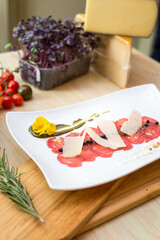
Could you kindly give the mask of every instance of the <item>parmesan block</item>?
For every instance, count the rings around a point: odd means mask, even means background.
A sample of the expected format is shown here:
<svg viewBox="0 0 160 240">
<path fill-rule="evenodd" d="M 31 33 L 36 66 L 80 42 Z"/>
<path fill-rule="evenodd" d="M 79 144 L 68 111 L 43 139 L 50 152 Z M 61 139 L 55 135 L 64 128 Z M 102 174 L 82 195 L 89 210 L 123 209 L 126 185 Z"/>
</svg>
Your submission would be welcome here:
<svg viewBox="0 0 160 240">
<path fill-rule="evenodd" d="M 125 88 L 127 84 L 130 71 L 130 61 L 132 45 L 132 38 L 130 37 L 126 37 L 110 35 L 99 35 L 100 39 L 99 47 L 95 49 L 95 60 L 93 65 L 92 66 L 94 69 L 96 71 L 101 75 L 107 78 L 113 82 L 117 85 L 122 88 Z M 75 18 L 75 21 L 80 22 L 85 22 L 85 14 L 77 14 Z"/>
<path fill-rule="evenodd" d="M 138 111 L 134 110 L 133 109 L 128 118 L 128 122 L 127 120 L 123 125 L 120 130 L 124 133 L 130 136 L 134 135 L 142 126 L 142 119 L 141 115 Z"/>
<path fill-rule="evenodd" d="M 103 76 L 107 78 L 113 82 L 121 88 L 125 88 L 128 82 L 129 75 L 130 71 L 130 61 L 132 45 L 132 39 L 128 37 L 115 36 L 111 36 L 107 35 L 109 36 L 101 36 L 101 41 L 99 46 L 95 51 L 95 63 L 92 65 L 95 70 L 96 71 Z"/>
<path fill-rule="evenodd" d="M 114 61 L 123 66 L 128 66 L 129 64 L 131 52 L 132 44 L 132 39 L 131 37 L 127 37 L 115 35 L 116 36 L 107 35 L 103 35 L 99 34 L 100 41 L 98 51 L 101 53 L 98 55 L 103 55 L 101 56 L 105 57 L 110 60 L 110 59 Z M 84 23 L 85 21 L 85 14 L 81 13 L 80 13 L 75 16 L 75 21 L 78 22 Z"/>
<path fill-rule="evenodd" d="M 85 31 L 106 34 L 119 35 L 137 37 L 149 37 L 151 34 L 155 26 L 158 13 L 158 5 L 157 0 L 87 0 L 86 8 L 86 12 Z"/>
<path fill-rule="evenodd" d="M 64 157 L 73 157 L 79 155 L 81 153 L 83 145 L 85 135 L 85 131 L 83 134 L 83 136 L 67 137 L 64 138 L 63 154 Z"/>
<path fill-rule="evenodd" d="M 107 138 L 109 144 L 113 145 L 117 147 L 124 147 L 126 146 L 118 132 L 116 127 L 114 123 L 115 122 L 109 121 L 111 120 L 102 119 L 98 119 L 96 120 L 98 127 L 99 125 L 100 130 L 104 133 Z"/>
<path fill-rule="evenodd" d="M 100 38 L 99 48 L 98 48 L 95 50 L 99 52 L 99 55 L 102 55 L 105 59 L 105 56 L 108 60 L 112 60 L 122 67 L 129 66 L 130 59 L 132 46 L 132 38 L 130 37 L 117 36 L 105 35 L 101 35 Z"/>
</svg>

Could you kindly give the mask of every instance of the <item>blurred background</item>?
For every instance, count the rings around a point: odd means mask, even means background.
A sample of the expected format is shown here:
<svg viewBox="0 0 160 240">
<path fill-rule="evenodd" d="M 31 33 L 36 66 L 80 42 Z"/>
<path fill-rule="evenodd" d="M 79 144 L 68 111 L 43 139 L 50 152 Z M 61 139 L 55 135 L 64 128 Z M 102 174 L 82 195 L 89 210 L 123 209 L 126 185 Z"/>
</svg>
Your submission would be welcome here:
<svg viewBox="0 0 160 240">
<path fill-rule="evenodd" d="M 12 38 L 12 31 L 13 27 L 17 25 L 18 21 L 22 19 L 26 19 L 32 16 L 37 16 L 46 17 L 52 15 L 55 19 L 67 17 L 73 19 L 77 13 L 85 13 L 85 6 L 86 0 L 0 0 L 0 52 L 6 51 L 4 48 L 5 44 L 9 42 L 14 42 Z M 137 38 L 133 40 L 133 46 L 146 55 L 151 56 L 153 50 L 153 46 L 155 39 L 156 28 L 151 37 L 148 39 Z"/>
</svg>

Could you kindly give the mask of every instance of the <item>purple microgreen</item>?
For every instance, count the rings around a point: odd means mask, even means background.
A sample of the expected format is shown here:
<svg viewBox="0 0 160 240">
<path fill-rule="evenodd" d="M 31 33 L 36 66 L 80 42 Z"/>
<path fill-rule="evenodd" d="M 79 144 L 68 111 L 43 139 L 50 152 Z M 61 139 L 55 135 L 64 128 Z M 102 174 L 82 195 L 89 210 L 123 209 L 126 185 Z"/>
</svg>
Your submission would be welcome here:
<svg viewBox="0 0 160 240">
<path fill-rule="evenodd" d="M 60 19 L 56 21 L 50 16 L 44 19 L 37 16 L 33 16 L 33 17 L 26 20 L 28 21 L 21 20 L 13 30 L 13 37 L 17 39 L 21 47 L 24 54 L 23 59 L 30 62 L 39 67 L 46 68 L 52 68 L 55 66 L 59 66 L 70 62 L 78 58 L 82 58 L 89 54 L 93 49 L 97 47 L 98 39 L 97 35 L 90 33 L 84 32 L 83 28 L 83 24 L 77 23 L 73 21 L 66 18 L 63 20 Z"/>
</svg>

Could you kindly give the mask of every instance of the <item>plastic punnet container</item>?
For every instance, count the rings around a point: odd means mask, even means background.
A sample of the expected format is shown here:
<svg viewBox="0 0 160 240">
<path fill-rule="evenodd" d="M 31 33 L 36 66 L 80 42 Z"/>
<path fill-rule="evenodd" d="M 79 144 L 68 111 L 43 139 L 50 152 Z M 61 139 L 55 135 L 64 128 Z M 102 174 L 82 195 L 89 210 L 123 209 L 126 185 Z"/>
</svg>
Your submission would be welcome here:
<svg viewBox="0 0 160 240">
<path fill-rule="evenodd" d="M 51 68 L 39 68 L 33 65 L 22 59 L 19 59 L 21 76 L 24 81 L 33 85 L 43 90 L 49 90 L 53 88 L 62 84 L 67 81 L 81 76 L 82 75 L 86 74 L 89 70 L 91 59 L 91 53 L 83 58 L 79 59 L 77 59 L 69 63 L 65 64 L 64 65 Z"/>
</svg>

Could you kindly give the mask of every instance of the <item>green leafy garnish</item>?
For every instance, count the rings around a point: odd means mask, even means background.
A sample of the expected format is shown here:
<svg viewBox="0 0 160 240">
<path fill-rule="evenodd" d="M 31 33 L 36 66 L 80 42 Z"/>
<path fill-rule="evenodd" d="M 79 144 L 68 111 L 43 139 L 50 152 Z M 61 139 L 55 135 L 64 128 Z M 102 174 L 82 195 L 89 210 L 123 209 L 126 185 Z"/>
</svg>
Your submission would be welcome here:
<svg viewBox="0 0 160 240">
<path fill-rule="evenodd" d="M 12 43 L 8 43 L 5 45 L 5 49 L 11 48 L 12 47 Z"/>
<path fill-rule="evenodd" d="M 0 191 L 10 199 L 14 202 L 16 203 L 17 207 L 18 207 L 22 210 L 32 215 L 37 218 L 43 223 L 46 223 L 38 213 L 35 208 L 26 187 L 25 189 L 21 183 L 21 179 L 20 178 L 22 174 L 23 173 L 18 173 L 18 169 L 13 167 L 10 169 L 7 157 L 5 153 L 5 150 L 3 150 L 3 154 L 4 155 L 0 156 Z"/>
</svg>

